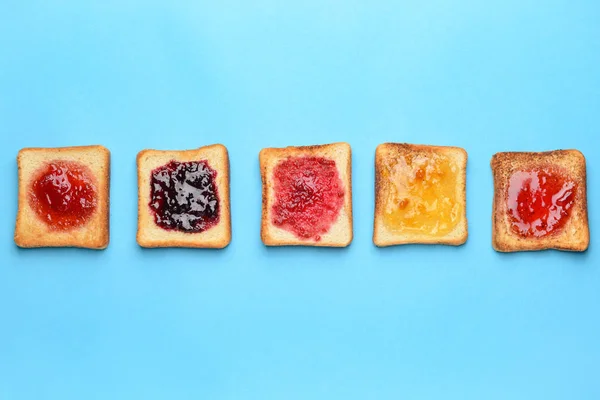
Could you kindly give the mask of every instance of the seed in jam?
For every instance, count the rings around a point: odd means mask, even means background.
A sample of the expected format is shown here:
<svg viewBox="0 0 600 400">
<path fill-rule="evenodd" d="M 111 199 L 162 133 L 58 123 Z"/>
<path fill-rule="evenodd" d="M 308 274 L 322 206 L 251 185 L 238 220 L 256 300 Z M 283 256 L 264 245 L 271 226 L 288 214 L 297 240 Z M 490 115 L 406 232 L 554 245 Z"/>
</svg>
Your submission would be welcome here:
<svg viewBox="0 0 600 400">
<path fill-rule="evenodd" d="M 97 203 L 96 188 L 92 174 L 86 166 L 76 162 L 59 160 L 47 163 L 38 173 L 32 184 L 29 199 L 30 205 L 39 218 L 43 220 L 50 229 L 54 230 L 65 231 L 82 226 L 88 221 L 96 209 Z"/>
<path fill-rule="evenodd" d="M 517 171 L 510 176 L 507 197 L 507 209 L 512 231 L 523 237 L 543 237 L 559 230 L 564 226 L 570 215 L 574 204 L 577 184 L 555 168 L 540 168 L 527 171 Z"/>
<path fill-rule="evenodd" d="M 150 200 L 149 205 L 154 215 L 155 224 L 164 229 L 193 233 L 204 232 L 219 223 L 219 200 L 216 182 L 217 172 L 210 167 L 206 161 L 198 161 L 182 162 L 172 161 L 167 164 L 157 168 L 151 172 L 150 190 Z"/>
<path fill-rule="evenodd" d="M 458 182 L 460 170 L 454 161 L 444 155 L 433 153 L 429 154 L 409 154 L 389 159 L 383 169 L 382 176 L 384 180 L 388 180 L 391 184 L 384 187 L 384 222 L 388 229 L 398 232 L 415 233 L 423 233 L 434 236 L 443 236 L 455 229 L 464 211 L 464 204 L 457 199 Z"/>
<path fill-rule="evenodd" d="M 307 156 L 303 157 L 294 157 L 283 160 L 275 167 L 273 172 L 275 201 L 272 207 L 271 219 L 273 224 L 278 227 L 291 232 L 300 239 L 320 241 L 322 235 L 328 232 L 337 219 L 344 202 L 345 190 L 334 160 L 321 157 Z"/>
</svg>

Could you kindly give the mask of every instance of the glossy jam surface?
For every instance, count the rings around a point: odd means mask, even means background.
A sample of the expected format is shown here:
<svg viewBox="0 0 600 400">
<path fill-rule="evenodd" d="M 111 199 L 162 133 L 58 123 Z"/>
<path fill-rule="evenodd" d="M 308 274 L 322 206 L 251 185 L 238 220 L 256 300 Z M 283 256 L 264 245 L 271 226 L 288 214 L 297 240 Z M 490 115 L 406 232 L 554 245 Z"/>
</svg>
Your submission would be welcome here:
<svg viewBox="0 0 600 400">
<path fill-rule="evenodd" d="M 206 161 L 198 161 L 182 162 L 172 161 L 165 165 L 154 169 L 151 173 L 150 188 L 151 192 L 149 205 L 154 215 L 155 224 L 164 229 L 193 233 L 203 232 L 216 225 L 219 220 L 219 200 L 216 182 L 217 172 L 210 167 Z"/>
<path fill-rule="evenodd" d="M 507 209 L 512 230 L 517 234 L 523 237 L 543 237 L 561 229 L 569 218 L 574 204 L 577 187 L 576 183 L 556 169 L 550 168 L 541 168 L 528 171 L 518 171 L 512 174 L 510 178 L 507 196 Z"/>
<path fill-rule="evenodd" d="M 338 217 L 344 203 L 345 190 L 334 160 L 319 157 L 296 157 L 283 160 L 275 167 L 273 172 L 275 201 L 272 207 L 272 224 L 289 231 L 301 239 L 320 241 L 322 235 L 327 233 Z"/>
<path fill-rule="evenodd" d="M 97 206 L 97 192 L 91 171 L 85 166 L 79 163 L 70 161 L 50 161 L 39 172 L 32 184 L 29 199 L 31 206 L 36 213 L 51 229 L 64 231 L 83 226 L 91 217 Z"/>
<path fill-rule="evenodd" d="M 432 153 L 424 155 L 405 155 L 391 160 L 384 168 L 382 172 L 382 178 L 390 183 L 384 191 L 384 224 L 391 230 L 399 232 L 416 233 L 422 233 L 434 236 L 442 236 L 452 231 L 458 223 L 462 215 L 464 206 L 457 198 L 457 190 L 459 190 L 459 168 L 452 160 L 445 156 Z"/>
</svg>

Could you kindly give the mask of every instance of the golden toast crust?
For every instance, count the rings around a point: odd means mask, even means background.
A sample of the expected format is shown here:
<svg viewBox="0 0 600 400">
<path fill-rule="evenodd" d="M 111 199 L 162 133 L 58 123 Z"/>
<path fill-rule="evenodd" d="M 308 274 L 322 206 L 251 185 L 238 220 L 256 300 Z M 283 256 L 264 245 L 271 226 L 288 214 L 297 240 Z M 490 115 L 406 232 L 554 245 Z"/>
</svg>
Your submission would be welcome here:
<svg viewBox="0 0 600 400">
<path fill-rule="evenodd" d="M 230 193 L 229 183 L 230 179 L 228 151 L 224 145 L 215 144 L 192 150 L 174 151 L 167 151 L 146 149 L 139 152 L 137 156 L 138 178 L 138 222 L 137 241 L 140 246 L 149 248 L 160 247 L 220 248 L 224 248 L 231 242 L 231 228 Z M 203 232 L 193 233 L 166 230 L 159 227 L 155 224 L 153 215 L 149 206 L 150 198 L 150 175 L 152 170 L 173 160 L 181 162 L 205 160 L 217 173 L 216 183 L 220 201 L 219 208 L 220 212 L 218 224 Z"/>
<path fill-rule="evenodd" d="M 351 169 L 351 148 L 349 144 L 344 142 L 323 145 L 303 146 L 293 146 L 282 148 L 265 148 L 260 151 L 259 158 L 262 186 L 262 205 L 261 238 L 264 244 L 268 246 L 310 246 L 333 247 L 347 247 L 351 242 L 353 237 L 352 226 L 352 198 Z M 312 239 L 302 240 L 291 233 L 275 226 L 271 222 L 271 209 L 274 199 L 273 188 L 271 176 L 274 168 L 278 162 L 289 157 L 301 157 L 303 156 L 321 156 L 334 159 L 341 179 L 345 188 L 344 204 L 337 220 L 326 234 L 318 241 Z"/>
<path fill-rule="evenodd" d="M 589 231 L 587 210 L 586 179 L 586 163 L 584 155 L 579 150 L 558 150 L 546 152 L 505 152 L 497 153 L 492 157 L 491 164 L 494 180 L 494 195 L 492 217 L 492 243 L 495 250 L 501 252 L 530 251 L 553 249 L 568 251 L 585 251 L 589 244 Z M 561 168 L 577 185 L 577 190 L 574 204 L 570 217 L 559 232 L 549 234 L 545 237 L 524 238 L 512 233 L 507 217 L 506 198 L 510 176 L 516 171 L 551 165 Z"/>
<path fill-rule="evenodd" d="M 461 147 L 418 145 L 402 143 L 383 143 L 377 147 L 375 155 L 375 208 L 373 241 L 376 246 L 382 247 L 405 244 L 441 244 L 458 246 L 466 242 L 468 235 L 468 226 L 466 214 L 466 176 L 467 152 Z M 458 201 L 463 203 L 463 214 L 456 228 L 446 235 L 439 237 L 426 234 L 418 234 L 412 233 L 402 234 L 388 230 L 384 224 L 385 194 L 392 182 L 383 178 L 383 172 L 386 167 L 386 161 L 408 154 L 428 155 L 433 154 L 444 154 L 456 162 L 460 171 L 456 197 Z"/>
<path fill-rule="evenodd" d="M 75 247 L 95 249 L 105 249 L 109 243 L 109 203 L 110 169 L 110 151 L 104 147 L 97 145 L 87 146 L 64 147 L 58 148 L 25 148 L 19 151 L 17 158 L 19 183 L 18 208 L 14 239 L 17 246 L 25 248 L 44 247 Z M 29 194 L 33 180 L 36 176 L 37 171 L 47 163 L 56 160 L 77 162 L 88 167 L 92 174 L 92 178 L 97 189 L 97 209 L 86 224 L 80 227 L 66 231 L 59 231 L 51 230 L 36 214 L 29 204 Z"/>
</svg>

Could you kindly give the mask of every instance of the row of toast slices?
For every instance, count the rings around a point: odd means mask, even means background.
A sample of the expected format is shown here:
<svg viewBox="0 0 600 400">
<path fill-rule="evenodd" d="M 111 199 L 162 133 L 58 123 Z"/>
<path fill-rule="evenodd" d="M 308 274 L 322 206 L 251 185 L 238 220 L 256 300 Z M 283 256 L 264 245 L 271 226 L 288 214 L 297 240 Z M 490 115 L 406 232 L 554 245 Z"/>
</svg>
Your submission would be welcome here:
<svg viewBox="0 0 600 400">
<path fill-rule="evenodd" d="M 495 191 L 493 205 L 493 248 L 502 252 L 554 249 L 572 251 L 585 251 L 589 243 L 589 233 L 586 198 L 586 168 L 584 155 L 576 150 L 559 150 L 548 152 L 497 153 L 491 160 Z M 25 148 L 18 153 L 19 199 L 14 241 L 19 247 L 79 247 L 97 249 L 107 248 L 109 241 L 109 200 L 110 152 L 104 146 L 82 146 L 57 148 Z M 175 151 L 143 150 L 137 155 L 138 177 L 138 220 L 137 243 L 143 247 L 175 247 L 224 248 L 231 242 L 231 220 L 229 186 L 229 157 L 225 146 L 217 144 L 193 150 Z M 259 156 L 263 189 L 261 237 L 264 244 L 270 246 L 294 245 L 340 247 L 348 246 L 352 240 L 351 147 L 346 142 L 322 145 L 263 149 Z M 275 165 L 284 158 L 304 156 L 325 157 L 334 160 L 346 192 L 344 203 L 337 219 L 326 234 L 316 240 L 301 239 L 272 223 L 270 214 L 274 198 L 271 178 Z M 172 160 L 183 162 L 205 159 L 218 173 L 216 182 L 221 198 L 219 223 L 211 229 L 195 234 L 161 229 L 154 222 L 148 206 L 150 171 Z M 577 200 L 568 221 L 559 233 L 540 238 L 524 238 L 513 233 L 506 218 L 506 187 L 510 174 L 516 170 L 532 167 L 541 164 L 551 164 L 563 167 L 578 184 Z M 98 208 L 90 220 L 78 229 L 58 232 L 49 228 L 37 218 L 27 200 L 28 192 L 36 170 L 51 160 L 77 161 L 89 167 L 98 183 Z M 459 166 L 456 194 L 456 201 L 466 205 L 466 175 L 467 153 L 463 148 L 455 147 L 385 143 L 377 147 L 375 159 L 376 179 L 376 198 L 373 241 L 377 247 L 413 243 L 459 245 L 466 242 L 468 233 L 465 206 L 455 229 L 442 237 L 415 233 L 403 233 L 387 229 L 383 221 L 383 208 L 379 196 L 385 184 L 381 178 L 381 168 L 386 158 L 409 154 L 442 154 L 451 159 Z"/>
</svg>

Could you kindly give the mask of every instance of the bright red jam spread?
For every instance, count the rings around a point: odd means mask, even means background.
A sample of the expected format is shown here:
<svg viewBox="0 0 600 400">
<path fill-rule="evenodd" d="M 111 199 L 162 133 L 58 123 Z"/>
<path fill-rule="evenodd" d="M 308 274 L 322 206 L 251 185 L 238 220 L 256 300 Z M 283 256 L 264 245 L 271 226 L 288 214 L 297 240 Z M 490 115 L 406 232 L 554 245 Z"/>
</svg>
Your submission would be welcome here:
<svg viewBox="0 0 600 400">
<path fill-rule="evenodd" d="M 345 191 L 334 161 L 326 158 L 309 156 L 291 158 L 281 161 L 273 170 L 275 202 L 272 207 L 272 224 L 291 232 L 301 239 L 311 239 L 319 241 L 322 235 L 327 233 L 338 217 L 344 202 Z"/>
<path fill-rule="evenodd" d="M 149 205 L 154 215 L 155 224 L 164 229 L 193 233 L 203 232 L 219 223 L 219 200 L 216 182 L 217 172 L 210 167 L 206 161 L 198 161 L 182 162 L 172 161 L 165 165 L 155 169 L 151 172 L 150 191 L 151 189 Z"/>
<path fill-rule="evenodd" d="M 97 194 L 92 174 L 87 167 L 79 163 L 71 161 L 52 161 L 40 170 L 32 184 L 29 199 L 31 207 L 36 213 L 51 229 L 64 231 L 83 226 L 91 217 L 97 206 Z"/>
<path fill-rule="evenodd" d="M 541 168 L 528 171 L 517 171 L 510 177 L 507 200 L 509 218 L 513 232 L 523 237 L 543 237 L 562 228 L 568 219 L 574 204 L 577 185 L 565 175 L 554 169 L 548 168 Z"/>
</svg>

